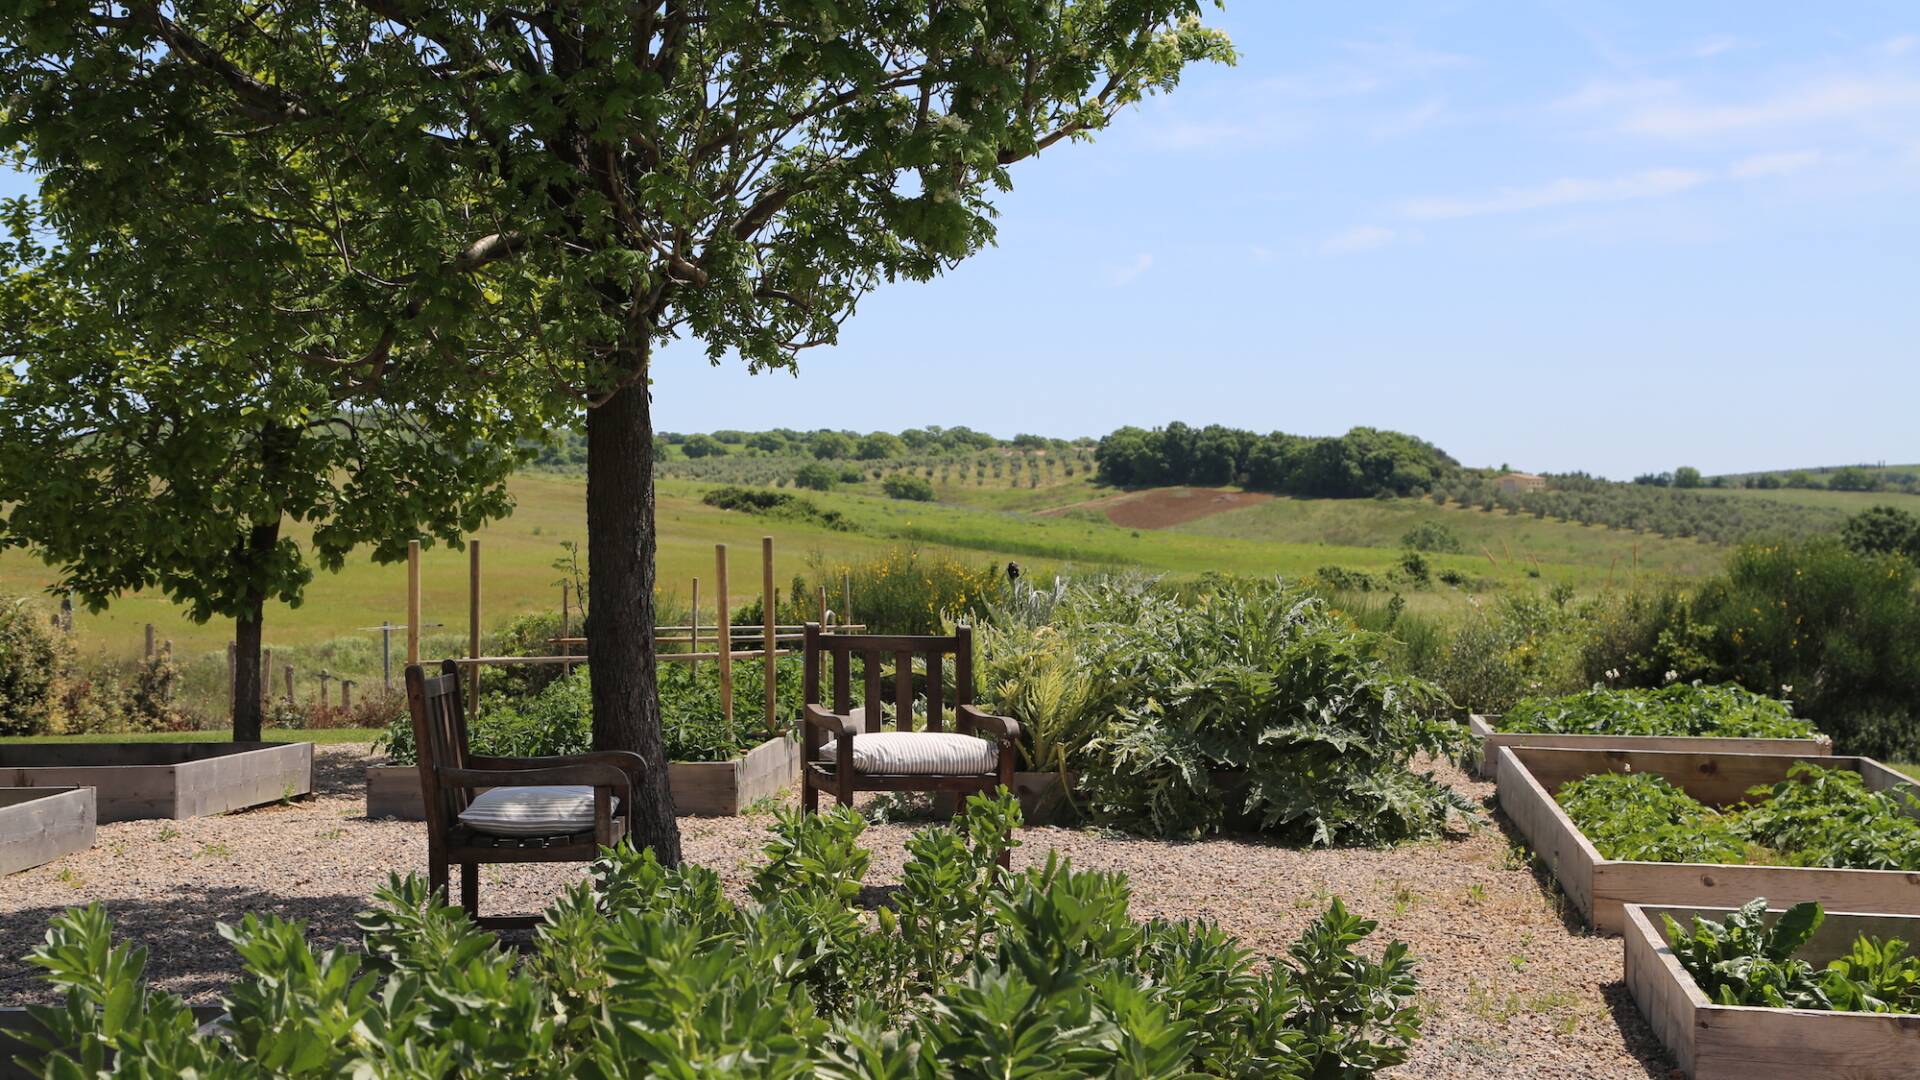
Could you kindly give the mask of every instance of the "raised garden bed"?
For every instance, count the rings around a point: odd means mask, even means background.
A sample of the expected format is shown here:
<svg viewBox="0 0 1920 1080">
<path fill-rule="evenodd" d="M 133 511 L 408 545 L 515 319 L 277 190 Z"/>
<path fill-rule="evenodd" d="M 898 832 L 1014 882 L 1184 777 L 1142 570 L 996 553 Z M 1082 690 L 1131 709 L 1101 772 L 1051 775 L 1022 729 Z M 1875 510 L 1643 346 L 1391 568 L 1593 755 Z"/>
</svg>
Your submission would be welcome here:
<svg viewBox="0 0 1920 1080">
<path fill-rule="evenodd" d="M 1694 1080 L 1799 1080 L 1806 1077 L 1888 1078 L 1913 1076 L 1920 1057 L 1920 1014 L 1868 1013 L 1719 1005 L 1708 998 L 1668 947 L 1662 927 L 1663 913 L 1686 926 L 1695 914 L 1717 921 L 1725 918 L 1729 909 L 1629 905 L 1624 909 L 1625 979 L 1635 1003 L 1682 1070 Z M 1797 954 L 1818 966 L 1846 953 L 1853 939 L 1861 934 L 1920 943 L 1920 917 L 1828 912 L 1821 926 Z"/>
<path fill-rule="evenodd" d="M 1498 749 L 1498 802 L 1583 916 L 1601 930 L 1621 931 L 1626 903 L 1731 906 L 1761 895 L 1784 906 L 1812 899 L 1833 910 L 1920 915 L 1920 872 L 1755 865 L 1645 862 L 1606 859 L 1553 799 L 1562 784 L 1599 772 L 1631 772 L 1658 775 L 1701 802 L 1722 807 L 1743 800 L 1751 787 L 1783 781 L 1792 765 L 1800 761 L 1858 772 L 1869 789 L 1877 791 L 1909 783 L 1906 777 L 1868 758 L 1814 755 L 1760 755 L 1618 750 L 1575 750 L 1509 746 Z"/>
<path fill-rule="evenodd" d="M 96 832 L 95 790 L 88 787 L 40 788 L 0 787 L 0 877 L 48 863 L 62 856 L 90 848 Z"/>
<path fill-rule="evenodd" d="M 220 814 L 311 793 L 313 746 L 309 743 L 44 743 L 0 746 L 0 787 L 94 787 L 99 823 L 143 819 L 177 819 Z"/>
<path fill-rule="evenodd" d="M 669 781 L 678 814 L 701 816 L 731 816 L 794 785 L 798 776 L 800 745 L 795 741 L 777 736 L 732 759 L 718 762 L 674 762 L 669 764 Z M 425 820 L 419 773 L 415 765 L 387 765 L 367 767 L 367 817 L 414 821 Z"/>
<path fill-rule="evenodd" d="M 1726 754 L 1778 754 L 1808 756 L 1827 756 L 1832 754 L 1832 742 L 1824 736 L 1812 739 L 1754 738 L 1716 736 L 1671 736 L 1503 732 L 1495 729 L 1498 716 L 1469 715 L 1468 725 L 1474 744 L 1470 764 L 1482 779 L 1497 780 L 1497 750 L 1503 745 L 1576 750 L 1611 749 Z"/>
</svg>

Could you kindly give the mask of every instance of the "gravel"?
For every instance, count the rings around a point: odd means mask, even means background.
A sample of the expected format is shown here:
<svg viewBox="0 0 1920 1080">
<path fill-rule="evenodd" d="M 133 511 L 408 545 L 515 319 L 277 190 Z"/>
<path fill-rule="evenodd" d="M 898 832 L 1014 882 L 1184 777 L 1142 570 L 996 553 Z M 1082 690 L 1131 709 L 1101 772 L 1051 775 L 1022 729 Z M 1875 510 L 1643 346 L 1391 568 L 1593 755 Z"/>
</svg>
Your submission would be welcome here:
<svg viewBox="0 0 1920 1080">
<path fill-rule="evenodd" d="M 1488 820 L 1443 840 L 1386 850 L 1300 851 L 1247 839 L 1165 842 L 1118 838 L 1087 830 L 1032 827 L 1012 857 L 1016 869 L 1056 851 L 1082 868 L 1125 871 L 1132 879 L 1136 915 L 1213 918 L 1260 954 L 1279 954 L 1334 895 L 1382 925 L 1375 939 L 1403 938 L 1418 958 L 1426 1025 L 1413 1059 L 1392 1076 L 1668 1077 L 1671 1065 L 1625 991 L 1620 940 L 1580 929 L 1577 914 L 1533 872 L 1509 825 L 1490 812 Z M 315 942 L 352 944 L 354 914 L 387 875 L 426 869 L 423 825 L 365 819 L 362 768 L 372 760 L 366 746 L 316 747 L 315 795 L 309 799 L 219 817 L 103 824 L 93 849 L 0 881 L 0 1006 L 49 1001 L 48 988 L 20 958 L 43 936 L 48 919 L 65 907 L 97 900 L 109 907 L 122 937 L 150 948 L 149 973 L 155 984 L 203 1003 L 213 1000 L 238 966 L 213 926 L 254 911 L 307 920 Z M 682 818 L 686 856 L 719 872 L 737 893 L 757 859 L 770 817 L 763 813 L 734 818 Z M 484 867 L 482 894 L 488 912 L 533 910 L 582 871 L 578 866 Z M 869 883 L 897 880 L 909 825 L 874 825 L 863 838 L 874 854 Z M 1439 764 L 1441 778 L 1485 805 L 1493 787 Z"/>
</svg>

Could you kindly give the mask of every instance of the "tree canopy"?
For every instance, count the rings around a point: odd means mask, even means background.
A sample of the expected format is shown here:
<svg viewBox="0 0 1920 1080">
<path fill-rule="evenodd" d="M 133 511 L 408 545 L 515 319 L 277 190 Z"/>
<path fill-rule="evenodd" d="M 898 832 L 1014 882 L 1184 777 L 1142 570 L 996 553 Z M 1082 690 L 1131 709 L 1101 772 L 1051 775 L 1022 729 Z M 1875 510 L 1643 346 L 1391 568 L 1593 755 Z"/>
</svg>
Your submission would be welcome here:
<svg viewBox="0 0 1920 1080">
<path fill-rule="evenodd" d="M 1096 454 L 1100 480 L 1122 487 L 1182 484 L 1219 485 L 1241 483 L 1253 490 L 1319 497 L 1362 497 L 1382 494 L 1407 495 L 1430 491 L 1441 478 L 1457 470 L 1457 462 L 1430 444 L 1406 434 L 1360 426 L 1339 437 L 1311 438 L 1275 432 L 1265 436 L 1217 425 L 1196 429 L 1178 421 L 1159 429 L 1122 428 L 1101 439 Z"/>
<path fill-rule="evenodd" d="M 712 363 L 736 356 L 752 371 L 793 367 L 798 350 L 832 341 L 861 298 L 885 281 L 930 279 L 993 240 L 993 198 L 1012 186 L 1011 166 L 1057 144 L 1091 138 L 1128 105 L 1175 86 L 1188 63 L 1233 58 L 1225 36 L 1201 24 L 1202 0 L 1039 0 L 841 4 L 812 0 L 567 0 L 496 6 L 445 0 L 54 0 L 0 11 L 0 99 L 7 102 L 0 141 L 25 148 L 57 210 L 109 218 L 131 239 L 156 225 L 140 183 L 156 169 L 176 168 L 230 194 L 335 250 L 334 274 L 303 303 L 332 317 L 314 322 L 302 347 L 355 373 L 371 374 L 415 346 L 461 375 L 478 364 L 531 365 L 586 416 L 590 642 L 596 747 L 637 749 L 650 765 L 637 836 L 671 864 L 680 856 L 661 752 L 652 636 L 654 611 L 651 368 L 656 349 L 675 338 L 697 339 Z M 178 242 L 217 252 L 223 237 L 207 230 Z"/>
</svg>

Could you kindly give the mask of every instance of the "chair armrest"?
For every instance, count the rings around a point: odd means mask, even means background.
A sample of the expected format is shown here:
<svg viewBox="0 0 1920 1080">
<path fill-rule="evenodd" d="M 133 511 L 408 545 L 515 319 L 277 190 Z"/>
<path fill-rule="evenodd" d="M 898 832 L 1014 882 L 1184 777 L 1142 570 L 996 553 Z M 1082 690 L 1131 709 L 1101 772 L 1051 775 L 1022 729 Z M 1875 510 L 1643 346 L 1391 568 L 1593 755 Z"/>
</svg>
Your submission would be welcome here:
<svg viewBox="0 0 1920 1080">
<path fill-rule="evenodd" d="M 492 757 L 477 755 L 468 755 L 469 768 L 473 770 L 523 770 L 562 767 L 583 764 L 608 764 L 620 769 L 632 777 L 642 776 L 645 772 L 644 760 L 639 754 L 629 751 L 592 751 L 578 754 L 534 757 Z"/>
<path fill-rule="evenodd" d="M 632 777 L 614 764 L 597 762 L 527 769 L 464 769 L 441 767 L 436 769 L 437 779 L 446 786 L 460 788 L 564 785 L 578 785 L 626 790 L 631 788 Z"/>
<path fill-rule="evenodd" d="M 809 704 L 805 708 L 805 721 L 808 727 L 822 732 L 837 739 L 843 736 L 851 737 L 861 732 L 860 722 L 851 716 L 834 713 L 818 705 Z"/>
<path fill-rule="evenodd" d="M 1012 718 L 986 713 L 970 705 L 962 705 L 957 707 L 956 718 L 958 730 L 964 731 L 980 728 L 1001 741 L 1011 742 L 1017 740 L 1021 730 L 1018 722 Z"/>
</svg>

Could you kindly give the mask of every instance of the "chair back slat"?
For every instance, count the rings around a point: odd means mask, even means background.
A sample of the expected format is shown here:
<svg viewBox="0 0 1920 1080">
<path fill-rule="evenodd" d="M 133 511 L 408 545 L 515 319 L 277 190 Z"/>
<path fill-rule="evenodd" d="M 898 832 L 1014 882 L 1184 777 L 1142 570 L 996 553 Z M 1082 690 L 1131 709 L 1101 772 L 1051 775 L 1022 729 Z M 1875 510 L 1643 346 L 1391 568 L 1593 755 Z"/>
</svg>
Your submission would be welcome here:
<svg viewBox="0 0 1920 1080">
<path fill-rule="evenodd" d="M 863 702 L 865 717 L 865 729 L 869 732 L 880 732 L 884 717 L 884 700 L 881 693 L 882 653 L 873 649 L 866 649 L 861 652 L 864 680 Z"/>
<path fill-rule="evenodd" d="M 808 624 L 805 640 L 804 670 L 810 673 L 805 685 L 807 704 L 822 705 L 823 684 L 818 665 L 830 657 L 833 662 L 832 711 L 844 715 L 852 711 L 853 662 L 857 656 L 863 668 L 860 678 L 865 713 L 864 731 L 881 732 L 888 705 L 893 709 L 896 730 L 912 731 L 915 699 L 924 694 L 928 731 L 947 731 L 946 713 L 952 708 L 973 702 L 971 627 L 962 625 L 953 636 L 854 635 L 822 632 L 817 624 Z M 883 689 L 888 654 L 892 654 L 893 690 L 890 703 Z M 945 683 L 947 656 L 953 656 L 955 683 L 949 703 Z M 924 664 L 924 675 L 917 677 L 913 667 L 917 657 Z"/>
<path fill-rule="evenodd" d="M 943 731 L 945 726 L 942 714 L 942 707 L 944 672 L 944 653 L 936 650 L 930 650 L 925 653 L 925 672 L 927 699 L 927 730 L 936 732 Z"/>
<path fill-rule="evenodd" d="M 465 789 L 439 785 L 437 773 L 438 768 L 467 768 L 469 757 L 462 685 L 458 666 L 450 660 L 443 662 L 441 673 L 430 677 L 420 665 L 408 665 L 406 675 L 422 789 L 427 815 L 435 828 L 443 829 L 467 808 L 471 794 Z"/>
<path fill-rule="evenodd" d="M 896 729 L 909 732 L 913 727 L 914 677 L 913 664 L 914 652 L 897 649 L 894 654 L 894 664 L 895 670 L 894 689 Z"/>
<path fill-rule="evenodd" d="M 974 691 L 972 629 L 970 625 L 960 625 L 956 629 L 954 654 L 955 658 L 955 705 L 971 705 L 974 701 Z"/>
</svg>

